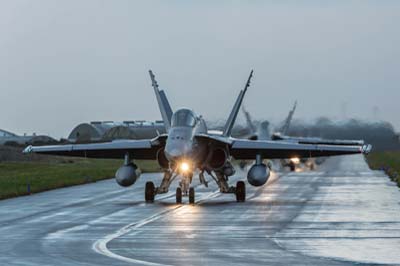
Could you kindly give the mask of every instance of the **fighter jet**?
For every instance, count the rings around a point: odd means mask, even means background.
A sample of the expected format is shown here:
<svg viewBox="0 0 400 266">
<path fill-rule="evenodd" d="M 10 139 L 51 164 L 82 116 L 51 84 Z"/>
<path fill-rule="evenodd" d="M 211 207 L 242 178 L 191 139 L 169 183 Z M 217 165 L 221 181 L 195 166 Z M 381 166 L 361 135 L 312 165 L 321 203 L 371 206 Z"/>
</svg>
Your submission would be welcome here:
<svg viewBox="0 0 400 266">
<path fill-rule="evenodd" d="M 246 198 L 245 181 L 238 181 L 235 186 L 229 186 L 228 177 L 235 174 L 235 170 L 231 162 L 233 158 L 241 160 L 256 160 L 247 174 L 247 181 L 254 186 L 261 186 L 266 183 L 270 175 L 269 168 L 262 162 L 263 158 L 284 158 L 312 156 L 326 156 L 346 154 L 368 153 L 371 147 L 366 145 L 344 146 L 289 143 L 276 141 L 236 139 L 231 137 L 231 132 L 245 95 L 249 87 L 253 72 L 251 71 L 244 88 L 240 92 L 225 125 L 221 134 L 209 134 L 204 118 L 195 114 L 193 110 L 183 108 L 173 111 L 163 90 L 160 90 L 158 84 L 151 69 L 149 73 L 160 111 L 168 133 L 152 139 L 140 140 L 121 140 L 103 143 L 44 146 L 28 146 L 23 152 L 68 156 L 75 156 L 93 158 L 124 158 L 124 163 L 117 171 L 115 177 L 118 184 L 125 187 L 133 185 L 139 177 L 138 167 L 133 160 L 157 160 L 164 172 L 164 177 L 157 188 L 152 181 L 148 181 L 145 186 L 145 202 L 154 202 L 155 196 L 168 192 L 173 179 L 180 178 L 179 185 L 176 190 L 176 203 L 182 203 L 182 196 L 189 196 L 189 203 L 193 204 L 195 200 L 195 193 L 194 188 L 190 186 L 194 175 L 198 175 L 201 183 L 208 186 L 203 174 L 208 173 L 218 185 L 220 192 L 235 194 L 237 202 L 243 202 Z"/>
<path fill-rule="evenodd" d="M 275 132 L 271 135 L 271 139 L 274 140 L 294 142 L 302 144 L 316 144 L 337 145 L 364 145 L 364 140 L 354 140 L 330 139 L 326 139 L 315 137 L 299 137 L 289 136 L 288 134 L 292 119 L 297 106 L 297 102 L 296 100 L 293 107 L 290 111 L 283 125 L 279 131 Z"/>
<path fill-rule="evenodd" d="M 296 100 L 292 108 L 289 112 L 288 115 L 284 121 L 283 126 L 277 131 L 271 134 L 270 135 L 269 128 L 269 122 L 265 121 L 261 122 L 258 131 L 255 124 L 252 119 L 250 114 L 243 106 L 242 110 L 245 117 L 247 126 L 251 133 L 245 137 L 254 140 L 260 139 L 261 140 L 265 140 L 269 139 L 275 141 L 281 141 L 300 144 L 310 144 L 329 145 L 360 146 L 364 145 L 364 140 L 356 140 L 326 139 L 315 137 L 299 137 L 289 136 L 288 133 L 294 113 L 298 104 Z M 311 170 L 315 169 L 314 158 L 307 157 L 305 158 L 294 157 L 289 159 L 281 159 L 280 164 L 284 167 L 289 167 L 291 171 L 295 171 L 297 166 L 301 163 L 308 165 Z M 241 166 L 243 167 L 246 165 L 242 162 Z"/>
</svg>

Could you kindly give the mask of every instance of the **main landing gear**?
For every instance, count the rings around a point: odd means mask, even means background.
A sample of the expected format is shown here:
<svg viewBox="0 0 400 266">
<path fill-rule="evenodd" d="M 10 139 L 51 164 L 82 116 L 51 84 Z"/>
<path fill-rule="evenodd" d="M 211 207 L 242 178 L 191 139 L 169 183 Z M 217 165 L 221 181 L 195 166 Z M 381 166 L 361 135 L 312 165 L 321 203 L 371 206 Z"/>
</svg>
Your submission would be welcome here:
<svg viewBox="0 0 400 266">
<path fill-rule="evenodd" d="M 236 186 L 229 186 L 227 182 L 229 178 L 222 173 L 216 171 L 216 176 L 209 173 L 216 182 L 219 187 L 221 193 L 228 193 L 235 194 L 237 202 L 246 202 L 246 191 L 245 182 L 241 181 L 237 181 Z M 173 175 L 169 172 L 165 172 L 164 177 L 161 183 L 160 187 L 155 187 L 154 183 L 150 181 L 146 183 L 145 188 L 145 201 L 148 203 L 154 203 L 155 195 L 162 194 L 168 192 L 169 187 L 171 183 L 177 175 Z M 183 196 L 187 196 L 190 204 L 195 204 L 195 189 L 192 187 L 188 187 L 190 186 L 192 175 L 187 177 L 183 177 L 179 185 L 176 190 L 176 203 L 181 205 Z M 209 185 L 205 180 L 203 173 L 201 173 L 199 177 L 200 177 L 200 183 L 207 187 Z"/>
<path fill-rule="evenodd" d="M 176 178 L 177 174 L 173 174 L 173 172 L 169 171 L 164 171 L 164 176 L 161 183 L 159 187 L 155 187 L 154 183 L 150 181 L 146 182 L 145 189 L 145 202 L 150 203 L 154 202 L 155 197 L 156 196 L 154 195 L 167 193 L 169 189 L 169 187 L 173 180 Z"/>
<path fill-rule="evenodd" d="M 245 202 L 246 198 L 246 191 L 245 184 L 243 181 L 239 181 L 236 183 L 236 187 L 228 185 L 228 176 L 225 175 L 221 172 L 216 172 L 216 178 L 212 175 L 211 175 L 218 185 L 221 193 L 231 193 L 236 195 L 236 201 L 239 202 Z"/>
</svg>

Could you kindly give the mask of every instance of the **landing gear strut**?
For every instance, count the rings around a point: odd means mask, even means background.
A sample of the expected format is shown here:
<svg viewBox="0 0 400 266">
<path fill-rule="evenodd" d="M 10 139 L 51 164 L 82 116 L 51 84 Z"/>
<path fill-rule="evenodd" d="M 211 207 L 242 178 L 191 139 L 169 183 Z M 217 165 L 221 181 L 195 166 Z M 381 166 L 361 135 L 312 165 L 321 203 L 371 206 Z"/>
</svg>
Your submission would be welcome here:
<svg viewBox="0 0 400 266">
<path fill-rule="evenodd" d="M 246 198 L 246 192 L 245 183 L 242 181 L 238 181 L 236 185 L 236 187 L 232 186 L 229 186 L 227 180 L 229 178 L 222 173 L 220 172 L 215 172 L 216 174 L 216 178 L 212 175 L 211 175 L 218 185 L 221 193 L 235 193 L 237 202 L 245 202 Z"/>
<path fill-rule="evenodd" d="M 229 186 L 228 182 L 228 177 L 221 172 L 217 171 L 219 172 L 215 172 L 216 176 L 216 178 L 212 175 L 211 175 L 214 179 L 219 187 L 221 193 L 235 193 L 236 188 L 233 186 Z"/>
<path fill-rule="evenodd" d="M 145 188 L 145 201 L 149 203 L 155 202 L 154 201 L 155 195 L 167 193 L 169 189 L 169 187 L 173 180 L 176 178 L 177 174 L 173 172 L 167 170 L 164 172 L 164 176 L 159 187 L 155 187 L 153 182 L 147 182 Z"/>
</svg>

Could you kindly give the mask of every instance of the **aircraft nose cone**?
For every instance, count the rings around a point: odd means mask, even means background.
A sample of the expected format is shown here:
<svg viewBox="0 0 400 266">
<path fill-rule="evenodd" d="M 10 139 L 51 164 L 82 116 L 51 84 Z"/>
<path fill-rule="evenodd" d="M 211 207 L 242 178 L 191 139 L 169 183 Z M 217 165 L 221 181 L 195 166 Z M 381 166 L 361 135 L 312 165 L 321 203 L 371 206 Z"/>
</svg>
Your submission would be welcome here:
<svg viewBox="0 0 400 266">
<path fill-rule="evenodd" d="M 177 149 L 173 149 L 170 151 L 168 151 L 168 156 L 172 159 L 176 159 L 183 156 L 184 155 L 182 151 L 183 150 Z"/>
<path fill-rule="evenodd" d="M 179 160 L 184 157 L 188 156 L 190 154 L 190 150 L 188 146 L 182 145 L 183 146 L 175 147 L 174 147 L 170 149 L 165 148 L 165 154 L 168 160 L 171 161 L 175 161 Z"/>
</svg>

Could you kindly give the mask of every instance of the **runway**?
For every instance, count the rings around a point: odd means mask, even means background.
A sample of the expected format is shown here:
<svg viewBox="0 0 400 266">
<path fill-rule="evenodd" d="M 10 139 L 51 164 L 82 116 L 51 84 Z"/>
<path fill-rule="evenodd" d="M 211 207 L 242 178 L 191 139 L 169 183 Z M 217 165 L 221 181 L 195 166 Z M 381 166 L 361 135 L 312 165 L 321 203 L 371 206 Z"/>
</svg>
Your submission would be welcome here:
<svg viewBox="0 0 400 266">
<path fill-rule="evenodd" d="M 387 264 L 400 265 L 400 191 L 382 172 L 370 170 L 361 155 L 330 158 L 314 172 L 274 173 L 265 186 L 256 189 L 247 184 L 247 202 L 236 204 L 234 195 L 218 193 L 215 185 L 211 183 L 209 188 L 196 186 L 196 205 L 175 205 L 176 184 L 172 184 L 170 193 L 159 196 L 153 204 L 144 204 L 144 183 L 149 180 L 159 183 L 161 178 L 160 174 L 144 174 L 138 183 L 129 188 L 121 188 L 112 180 L 46 192 L 35 195 L 0 201 L 0 265 L 212 265 L 366 265 Z M 245 172 L 239 172 L 230 180 L 232 184 L 245 177 Z"/>
</svg>

